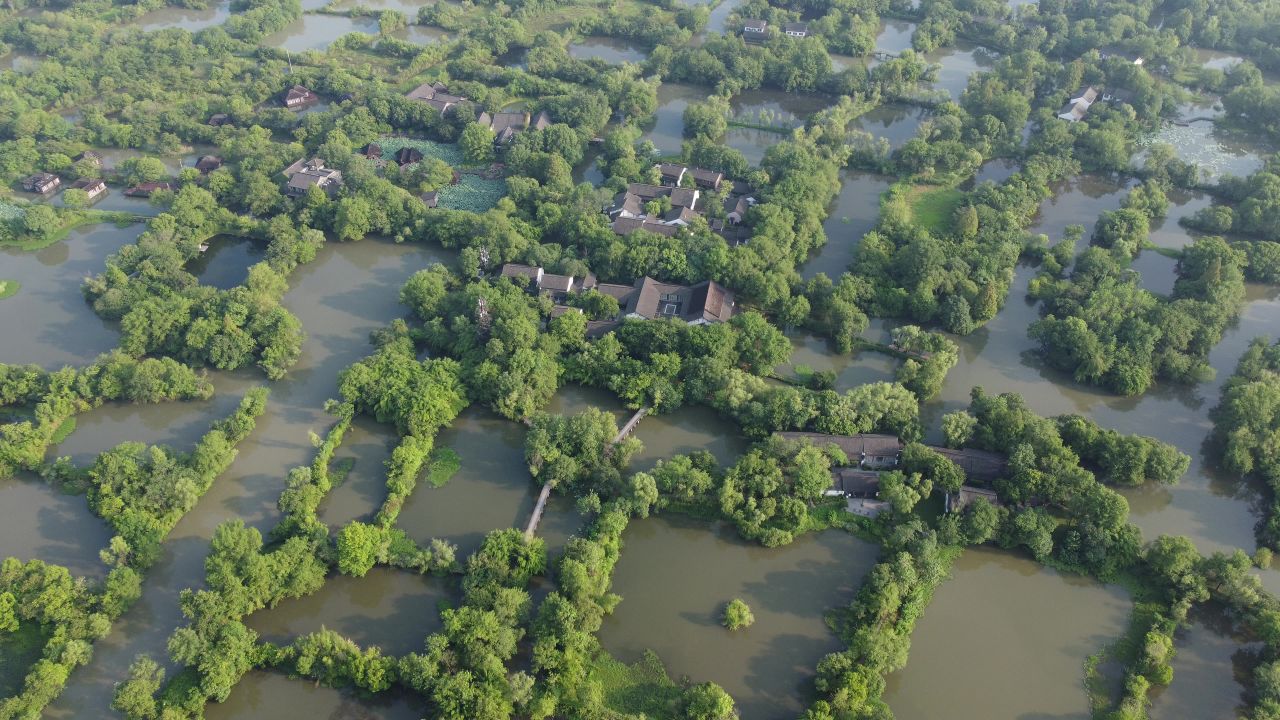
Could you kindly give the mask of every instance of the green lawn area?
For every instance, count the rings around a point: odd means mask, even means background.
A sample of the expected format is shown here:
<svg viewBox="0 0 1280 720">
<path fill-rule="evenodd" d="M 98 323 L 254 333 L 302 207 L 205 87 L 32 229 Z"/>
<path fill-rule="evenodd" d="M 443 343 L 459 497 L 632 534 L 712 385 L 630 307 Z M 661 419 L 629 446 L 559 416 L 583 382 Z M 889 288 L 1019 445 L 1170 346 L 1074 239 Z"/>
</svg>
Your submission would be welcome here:
<svg viewBox="0 0 1280 720">
<path fill-rule="evenodd" d="M 17 293 L 20 288 L 20 283 L 15 280 L 0 280 L 0 299 L 10 297 Z"/>
<path fill-rule="evenodd" d="M 915 223 L 933 233 L 944 232 L 951 222 L 952 216 L 965 197 L 965 193 L 959 189 L 924 186 L 918 186 L 909 191 L 908 200 Z"/>
<path fill-rule="evenodd" d="M 606 705 L 616 712 L 637 715 L 642 713 L 649 718 L 668 718 L 677 716 L 677 706 L 683 690 L 669 677 L 663 664 L 656 654 L 647 650 L 643 657 L 633 665 L 626 665 L 601 650 L 589 668 L 592 677 L 600 682 L 604 692 Z"/>
<path fill-rule="evenodd" d="M 18 693 L 22 688 L 25 677 L 33 664 L 40 659 L 44 647 L 48 639 L 48 634 L 36 623 L 25 623 L 13 634 L 0 634 L 0 697 L 10 697 Z"/>
</svg>

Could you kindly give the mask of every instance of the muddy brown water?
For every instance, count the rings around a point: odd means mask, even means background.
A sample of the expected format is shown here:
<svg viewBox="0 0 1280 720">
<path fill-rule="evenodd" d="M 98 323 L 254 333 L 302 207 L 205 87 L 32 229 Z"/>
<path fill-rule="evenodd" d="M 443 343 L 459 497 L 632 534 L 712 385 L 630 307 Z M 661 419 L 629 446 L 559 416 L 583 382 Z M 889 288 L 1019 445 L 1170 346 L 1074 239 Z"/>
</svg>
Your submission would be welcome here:
<svg viewBox="0 0 1280 720">
<path fill-rule="evenodd" d="M 884 698 L 900 720 L 1016 718 L 1021 719 L 1089 720 L 1089 705 L 1083 684 L 1085 659 L 1110 643 L 1124 631 L 1130 609 L 1129 599 L 1123 591 L 1080 577 L 1062 574 L 1017 555 L 976 547 L 968 550 L 953 564 L 952 577 L 937 588 L 933 600 L 915 626 L 907 668 L 889 676 Z"/>
<path fill-rule="evenodd" d="M 245 676 L 234 688 L 225 702 L 210 704 L 205 711 L 207 720 L 278 720 L 282 718 L 311 718 L 317 720 L 417 720 L 425 715 L 425 708 L 406 697 L 394 694 L 373 700 L 358 697 L 352 693 L 317 685 L 314 681 L 303 679 L 291 679 L 277 672 L 253 671 Z"/>
<path fill-rule="evenodd" d="M 143 228 L 139 224 L 123 228 L 101 224 L 72 230 L 65 240 L 35 252 L 26 252 L 10 248 L 0 248 L 0 279 L 16 280 L 21 284 L 18 293 L 0 302 L 0 362 L 11 364 L 36 364 L 47 369 L 57 369 L 66 365 L 87 365 L 99 354 L 113 350 L 119 343 L 119 333 L 115 323 L 98 318 L 79 290 L 84 279 L 103 270 L 106 258 L 137 238 Z"/>
<path fill-rule="evenodd" d="M 290 468 L 309 464 L 315 452 L 307 432 L 324 433 L 334 420 L 322 411 L 325 400 L 336 395 L 338 372 L 371 351 L 368 333 L 405 314 L 397 299 L 397 290 L 412 273 L 435 262 L 452 263 L 452 254 L 439 249 L 370 238 L 356 243 L 328 243 L 313 262 L 299 268 L 290 278 L 291 289 L 282 302 L 298 316 L 308 335 L 301 358 L 286 379 L 270 384 L 272 392 L 266 412 L 258 421 L 254 433 L 240 446 L 237 459 L 170 535 L 161 561 L 147 573 L 141 599 L 117 622 L 110 635 L 95 645 L 93 662 L 72 674 L 65 692 L 45 714 L 53 718 L 105 716 L 114 683 L 124 679 L 129 664 L 142 652 L 167 665 L 166 641 L 174 629 L 185 622 L 177 605 L 179 590 L 203 587 L 203 565 L 213 531 L 224 521 L 237 518 L 265 533 L 279 520 L 276 504 Z M 266 382 L 260 372 L 212 373 L 216 393 L 238 399 L 248 388 Z M 172 412 L 185 416 L 181 404 L 171 404 Z"/>
<path fill-rule="evenodd" d="M 664 516 L 632 521 L 624 535 L 622 556 L 615 568 L 612 590 L 623 598 L 614 613 L 605 619 L 599 635 L 602 646 L 624 663 L 636 662 L 647 648 L 656 652 L 675 681 L 685 676 L 693 682 L 715 681 L 734 697 L 744 720 L 797 717 L 813 696 L 812 677 L 818 662 L 828 653 L 840 649 L 840 642 L 823 620 L 827 610 L 850 603 L 866 572 L 874 565 L 878 548 L 841 531 L 804 535 L 788 546 L 770 549 L 742 541 L 731 526 Z M 719 623 L 726 602 L 741 597 L 751 609 L 756 623 L 744 630 L 732 632 Z"/>
<path fill-rule="evenodd" d="M 288 645 L 301 635 L 327 629 L 338 633 L 366 649 L 376 647 L 385 655 L 402 656 L 412 652 L 423 652 L 426 636 L 441 629 L 440 609 L 460 604 L 461 594 L 457 576 L 422 576 L 410 571 L 376 566 L 361 578 L 339 575 L 330 577 L 319 591 L 307 597 L 285 600 L 275 607 L 258 611 L 245 620 L 246 625 L 257 632 L 263 640 L 280 645 Z"/>
</svg>

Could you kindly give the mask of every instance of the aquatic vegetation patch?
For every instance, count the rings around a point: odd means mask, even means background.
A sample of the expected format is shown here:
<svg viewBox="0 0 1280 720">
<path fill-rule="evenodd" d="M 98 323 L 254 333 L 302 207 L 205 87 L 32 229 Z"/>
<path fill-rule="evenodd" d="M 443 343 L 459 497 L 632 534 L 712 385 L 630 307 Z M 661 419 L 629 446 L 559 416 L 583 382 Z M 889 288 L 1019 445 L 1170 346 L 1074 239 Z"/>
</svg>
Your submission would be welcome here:
<svg viewBox="0 0 1280 720">
<path fill-rule="evenodd" d="M 394 136 L 380 139 L 378 145 L 381 149 L 384 157 L 390 157 L 403 148 L 411 148 L 417 150 L 426 158 L 437 158 L 452 166 L 459 166 L 464 164 L 463 152 L 456 144 L 448 144 L 422 139 Z"/>
<path fill-rule="evenodd" d="M 426 481 L 428 485 L 434 488 L 443 487 L 460 470 L 461 460 L 457 452 L 450 448 L 442 447 L 435 450 L 432 454 L 428 465 Z"/>
<path fill-rule="evenodd" d="M 3 200 L 0 200 L 0 222 L 11 222 L 21 220 L 25 214 L 25 208 L 18 204 Z"/>
<path fill-rule="evenodd" d="M 0 280 L 0 300 L 10 297 L 17 293 L 20 288 L 20 283 L 15 280 Z"/>
<path fill-rule="evenodd" d="M 458 183 L 441 188 L 439 192 L 439 206 L 449 209 L 482 212 L 492 208 L 507 194 L 506 180 L 485 178 L 479 175 L 462 175 Z"/>
</svg>

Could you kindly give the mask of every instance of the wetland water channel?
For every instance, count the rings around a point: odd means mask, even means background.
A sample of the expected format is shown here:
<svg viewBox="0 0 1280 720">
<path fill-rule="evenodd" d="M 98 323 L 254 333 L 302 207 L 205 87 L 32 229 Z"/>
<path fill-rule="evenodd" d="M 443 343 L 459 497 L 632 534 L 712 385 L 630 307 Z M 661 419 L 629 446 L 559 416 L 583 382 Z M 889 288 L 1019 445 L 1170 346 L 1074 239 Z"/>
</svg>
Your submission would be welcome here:
<svg viewBox="0 0 1280 720">
<path fill-rule="evenodd" d="M 826 610 L 847 604 L 878 555 L 875 547 L 839 531 L 805 536 L 774 551 L 741 542 L 731 528 L 661 516 L 632 522 L 612 588 L 624 599 L 600 631 L 602 646 L 627 663 L 654 649 L 676 679 L 718 682 L 735 697 L 746 720 L 796 717 L 807 701 L 817 660 L 840 645 L 823 620 Z M 311 462 L 310 432 L 323 433 L 332 420 L 321 409 L 336 393 L 338 372 L 370 351 L 368 333 L 403 314 L 396 291 L 414 271 L 453 256 L 436 248 L 369 240 L 329 245 L 291 277 L 285 301 L 309 333 L 300 362 L 272 390 L 269 406 L 231 468 L 170 535 L 162 561 L 147 574 L 142 598 L 95 647 L 93 662 L 72 674 L 66 691 L 45 714 L 53 718 L 106 717 L 112 689 L 139 653 L 166 663 L 165 641 L 179 624 L 178 591 L 202 586 L 208 540 L 219 523 L 235 517 L 266 533 L 279 517 L 275 505 L 289 468 Z M 909 667 L 890 678 L 886 699 L 901 718 L 1085 718 L 1088 710 L 1081 684 L 1083 660 L 1121 633 L 1130 604 L 1122 591 L 1049 570 L 1013 555 L 980 549 L 963 554 L 916 628 Z M 1122 432 L 1155 435 L 1192 456 L 1192 467 L 1177 486 L 1127 490 L 1134 520 L 1146 535 L 1187 534 L 1203 552 L 1253 547 L 1256 489 L 1213 471 L 1201 446 L 1210 428 L 1208 413 L 1248 341 L 1258 335 L 1280 336 L 1280 290 L 1251 285 L 1243 316 L 1211 354 L 1215 380 L 1188 388 L 1159 386 L 1140 398 L 1118 398 L 1078 385 L 1041 365 L 1025 332 L 1039 312 L 1025 297 L 1034 268 L 1019 266 L 1007 302 L 993 322 L 959 342 L 962 356 L 938 398 L 924 406 L 925 425 L 935 431 L 941 414 L 966 406 L 971 388 L 1020 393 L 1038 414 L 1081 413 Z M 142 230 L 101 225 L 74 230 L 66 240 L 34 253 L 0 249 L 1 277 L 21 280 L 20 293 L 0 303 L 0 362 L 82 366 L 118 343 L 117 327 L 96 317 L 79 293 L 79 282 Z M 421 543 L 437 537 L 454 542 L 463 558 L 494 528 L 523 526 L 537 494 L 523 459 L 524 427 L 472 406 L 436 439 L 460 455 L 461 469 L 443 488 L 420 486 L 405 504 L 398 525 Z M 413 651 L 439 625 L 438 606 L 458 599 L 453 581 L 379 569 L 360 581 L 335 576 L 316 594 L 254 614 L 247 622 L 273 643 L 324 627 L 395 654 Z M 62 495 L 30 475 L 0 483 L 0 556 L 39 557 L 93 578 L 106 572 L 96 555 L 112 534 L 79 497 Z M 259 373 L 211 372 L 217 395 L 208 401 L 147 406 L 107 405 L 79 417 L 76 431 L 49 452 L 81 465 L 126 439 L 189 449 L 213 421 L 230 413 L 246 390 L 264 382 Z M 1154 696 L 1153 718 L 1230 718 L 1241 697 L 1230 663 L 1246 647 L 1213 619 L 1198 619 L 1179 636 L 1174 686 Z M 414 701 L 394 697 L 381 706 L 273 673 L 253 672 L 207 714 L 210 718 L 347 717 L 414 718 L 420 714 Z M 332 527 L 374 515 L 385 493 L 383 465 L 396 438 L 392 429 L 361 417 L 336 455 L 352 469 L 319 510 Z M 645 444 L 632 469 L 643 470 L 674 454 L 707 449 L 726 465 L 748 447 L 732 425 L 699 405 L 643 419 L 635 435 Z M 874 221 L 889 178 L 849 170 L 824 226 L 828 241 L 800 271 L 838 278 Z M 1057 187 L 1031 230 L 1057 241 L 1069 224 L 1090 226 L 1100 211 L 1118 208 L 1127 188 L 1106 178 L 1086 177 Z M 836 355 L 821 338 L 795 333 L 788 373 L 801 366 L 837 372 L 837 389 L 891 379 L 898 363 L 878 354 Z M 232 287 L 262 252 L 247 241 L 222 237 L 190 268 L 206 285 Z M 372 32 L 370 21 L 310 13 L 268 41 L 294 51 L 323 47 L 348 31 Z M 655 121 L 646 134 L 663 155 L 680 152 L 683 109 L 707 95 L 706 88 L 664 84 Z M 829 102 L 822 98 L 753 91 L 733 98 L 734 112 L 795 126 Z M 899 146 L 917 132 L 924 111 L 887 105 L 860 118 L 860 127 Z M 953 95 L 986 59 L 978 47 L 963 47 L 937 55 L 943 69 L 936 87 Z M 584 522 L 571 501 L 555 496 L 539 530 L 554 555 Z M 1169 217 L 1152 230 L 1153 243 L 1175 249 L 1192 241 L 1176 220 L 1210 204 L 1204 195 L 1174 195 Z M 547 411 L 570 414 L 591 405 L 615 412 L 621 424 L 629 412 L 609 394 L 569 385 L 557 394 Z M 138 27 L 216 25 L 228 6 L 223 2 L 206 11 L 158 10 L 138 18 Z M 782 134 L 734 127 L 725 139 L 756 164 Z M 1147 250 L 1134 264 L 1154 293 L 1172 288 L 1173 262 Z M 728 633 L 717 621 L 724 604 L 735 596 L 748 601 L 758 622 L 745 633 Z M 591 38 L 573 46 L 577 56 L 633 61 L 627 44 Z M 879 40 L 883 50 L 898 52 L 910 46 L 911 24 L 891 21 Z M 995 161 L 980 177 L 999 182 L 1017 168 Z M 714 10 L 711 31 L 722 30 L 733 1 Z M 893 324 L 877 320 L 867 337 L 882 341 Z M 1280 590 L 1280 572 L 1263 572 L 1267 587 Z"/>
</svg>

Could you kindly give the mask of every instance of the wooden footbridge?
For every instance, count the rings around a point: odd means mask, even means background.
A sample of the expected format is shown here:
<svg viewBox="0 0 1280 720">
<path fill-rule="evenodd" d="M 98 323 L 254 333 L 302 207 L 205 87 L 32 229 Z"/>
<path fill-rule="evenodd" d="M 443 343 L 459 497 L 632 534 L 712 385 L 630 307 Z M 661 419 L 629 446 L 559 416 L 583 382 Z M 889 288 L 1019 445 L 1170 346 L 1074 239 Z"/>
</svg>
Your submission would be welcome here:
<svg viewBox="0 0 1280 720">
<path fill-rule="evenodd" d="M 526 540 L 530 540 L 535 536 L 538 525 L 542 517 L 552 489 L 552 483 L 548 482 L 543 485 L 524 533 Z M 623 426 L 611 442 L 611 447 L 617 444 L 633 433 L 642 418 L 650 411 L 650 407 L 642 407 Z"/>
</svg>

